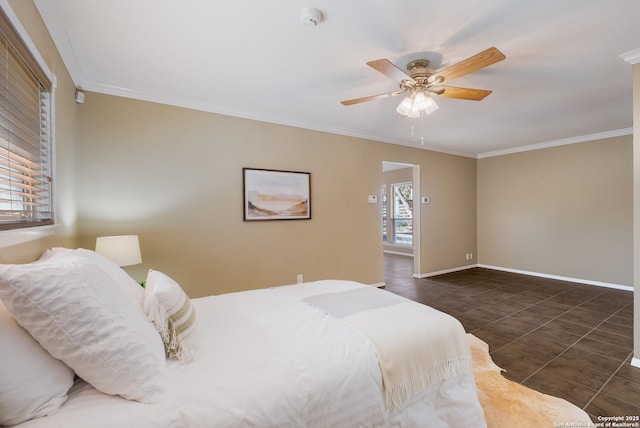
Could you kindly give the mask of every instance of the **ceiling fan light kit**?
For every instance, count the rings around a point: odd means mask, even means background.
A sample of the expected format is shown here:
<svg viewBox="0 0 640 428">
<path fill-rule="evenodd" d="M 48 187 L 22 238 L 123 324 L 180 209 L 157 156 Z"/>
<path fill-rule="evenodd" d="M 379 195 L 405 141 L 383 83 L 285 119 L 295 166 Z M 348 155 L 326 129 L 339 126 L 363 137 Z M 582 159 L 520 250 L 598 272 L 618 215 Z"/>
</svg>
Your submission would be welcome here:
<svg viewBox="0 0 640 428">
<path fill-rule="evenodd" d="M 438 109 L 437 103 L 433 100 L 432 96 L 478 101 L 483 99 L 490 94 L 490 90 L 473 89 L 448 86 L 443 83 L 476 71 L 505 59 L 505 55 L 494 46 L 440 71 L 435 71 L 428 68 L 429 62 L 425 59 L 418 59 L 408 63 L 406 73 L 385 58 L 366 63 L 372 68 L 399 83 L 401 90 L 372 96 L 342 101 L 342 105 L 352 105 L 377 99 L 400 95 L 407 95 L 396 109 L 400 115 L 412 118 L 419 118 L 422 112 L 429 114 Z"/>
<path fill-rule="evenodd" d="M 435 101 L 429 95 L 425 95 L 424 91 L 420 90 L 412 93 L 403 99 L 403 100 L 398 106 L 396 110 L 400 115 L 412 118 L 416 118 L 420 117 L 421 111 L 428 115 L 436 111 L 439 107 Z"/>
</svg>

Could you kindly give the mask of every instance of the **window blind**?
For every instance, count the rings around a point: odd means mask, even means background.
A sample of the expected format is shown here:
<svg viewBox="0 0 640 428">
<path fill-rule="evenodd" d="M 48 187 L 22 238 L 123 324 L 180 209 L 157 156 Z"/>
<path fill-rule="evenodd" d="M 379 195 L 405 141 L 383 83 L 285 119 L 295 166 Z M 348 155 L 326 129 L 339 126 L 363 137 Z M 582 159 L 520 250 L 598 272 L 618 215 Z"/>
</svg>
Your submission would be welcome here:
<svg viewBox="0 0 640 428">
<path fill-rule="evenodd" d="M 4 14 L 0 12 L 0 230 L 46 225 L 53 223 L 51 170 L 50 99 L 51 83 L 32 57 Z"/>
</svg>

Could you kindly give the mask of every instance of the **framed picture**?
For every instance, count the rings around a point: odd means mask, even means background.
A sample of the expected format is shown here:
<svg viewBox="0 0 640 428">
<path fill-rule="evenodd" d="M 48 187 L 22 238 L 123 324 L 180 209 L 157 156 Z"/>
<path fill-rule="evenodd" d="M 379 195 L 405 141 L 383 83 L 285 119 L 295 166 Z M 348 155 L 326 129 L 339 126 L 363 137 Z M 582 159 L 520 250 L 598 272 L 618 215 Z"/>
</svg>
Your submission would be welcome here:
<svg viewBox="0 0 640 428">
<path fill-rule="evenodd" d="M 243 168 L 244 216 L 244 221 L 285 220 L 311 219 L 310 182 L 310 173 L 262 169 Z"/>
</svg>

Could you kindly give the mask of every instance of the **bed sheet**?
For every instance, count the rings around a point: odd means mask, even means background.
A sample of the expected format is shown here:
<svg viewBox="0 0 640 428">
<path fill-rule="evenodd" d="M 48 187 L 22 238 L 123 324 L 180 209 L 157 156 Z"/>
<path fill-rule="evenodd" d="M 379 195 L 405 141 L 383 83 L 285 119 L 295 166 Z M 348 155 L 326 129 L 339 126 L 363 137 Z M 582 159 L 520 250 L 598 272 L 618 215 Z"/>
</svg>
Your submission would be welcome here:
<svg viewBox="0 0 640 428">
<path fill-rule="evenodd" d="M 410 403 L 404 410 L 391 413 L 386 410 L 380 369 L 374 348 L 364 335 L 344 322 L 306 304 L 290 293 L 276 289 L 264 289 L 193 299 L 198 319 L 198 350 L 194 362 L 183 365 L 170 360 L 167 364 L 167 395 L 162 401 L 152 404 L 144 404 L 101 393 L 85 382 L 79 381 L 73 387 L 66 402 L 57 414 L 20 424 L 20 428 L 48 428 L 86 426 L 97 428 L 135 426 L 139 428 L 180 427 L 417 427 L 486 427 L 472 375 L 457 377 L 430 388 Z M 336 289 L 348 289 L 353 284 L 337 281 L 331 286 Z"/>
</svg>

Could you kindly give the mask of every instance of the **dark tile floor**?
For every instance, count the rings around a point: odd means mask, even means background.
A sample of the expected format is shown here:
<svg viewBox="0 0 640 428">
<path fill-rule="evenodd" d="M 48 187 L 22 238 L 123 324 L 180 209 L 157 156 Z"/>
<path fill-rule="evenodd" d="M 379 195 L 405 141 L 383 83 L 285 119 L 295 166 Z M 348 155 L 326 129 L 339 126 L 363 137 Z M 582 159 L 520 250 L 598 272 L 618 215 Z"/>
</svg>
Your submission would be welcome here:
<svg viewBox="0 0 640 428">
<path fill-rule="evenodd" d="M 633 292 L 542 278 L 487 269 L 475 268 L 423 279 L 412 278 L 413 258 L 385 253 L 385 289 L 450 314 L 462 322 L 466 330 L 488 343 L 493 360 L 504 369 L 507 378 L 547 394 L 564 398 L 585 410 L 596 423 L 598 416 L 640 416 L 640 369 L 629 365 L 632 357 Z"/>
</svg>

